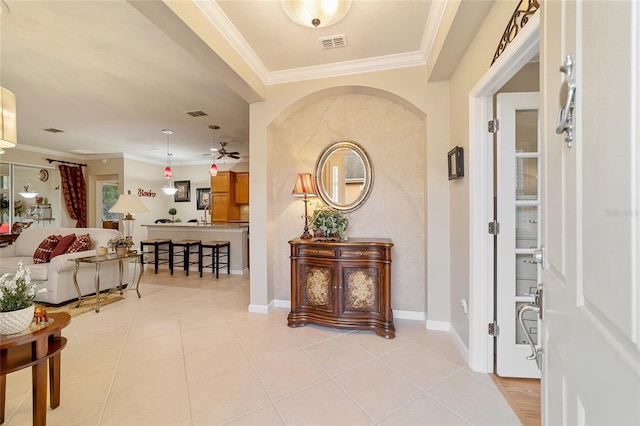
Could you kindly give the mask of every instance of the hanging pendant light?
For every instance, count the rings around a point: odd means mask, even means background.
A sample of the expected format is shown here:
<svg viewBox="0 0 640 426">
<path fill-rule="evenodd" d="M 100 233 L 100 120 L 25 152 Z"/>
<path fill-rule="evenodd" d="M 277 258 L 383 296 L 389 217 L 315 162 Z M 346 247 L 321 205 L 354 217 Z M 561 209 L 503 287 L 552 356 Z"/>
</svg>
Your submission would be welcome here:
<svg viewBox="0 0 640 426">
<path fill-rule="evenodd" d="M 162 190 L 165 194 L 169 195 L 173 195 L 177 192 L 177 188 L 174 187 L 172 183 L 172 178 L 171 159 L 172 153 L 170 153 L 169 145 L 169 141 L 170 135 L 174 134 L 174 131 L 170 129 L 163 129 L 162 131 L 167 137 L 167 165 L 164 171 L 164 177 L 169 180 L 168 184 L 163 187 Z"/>
<path fill-rule="evenodd" d="M 215 162 L 215 131 L 219 129 L 220 127 L 216 125 L 210 125 L 209 128 L 213 130 L 213 142 L 214 148 L 212 148 L 211 152 L 214 153 L 212 166 L 211 164 L 210 169 L 210 176 L 212 177 L 217 176 L 218 170 L 217 166 Z"/>
<path fill-rule="evenodd" d="M 170 160 L 172 154 L 170 154 L 169 146 L 169 142 L 170 134 L 171 136 L 174 132 L 174 131 L 170 129 L 163 129 L 162 132 L 166 135 L 167 139 L 167 165 L 165 168 L 164 173 L 164 177 L 170 179 L 172 176 L 172 172 Z"/>
</svg>

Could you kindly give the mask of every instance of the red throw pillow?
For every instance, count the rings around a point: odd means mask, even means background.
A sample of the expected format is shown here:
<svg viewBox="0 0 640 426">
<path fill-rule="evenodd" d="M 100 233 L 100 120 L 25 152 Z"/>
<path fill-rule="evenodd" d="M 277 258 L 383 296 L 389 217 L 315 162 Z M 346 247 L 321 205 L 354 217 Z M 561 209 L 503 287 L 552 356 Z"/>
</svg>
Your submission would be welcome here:
<svg viewBox="0 0 640 426">
<path fill-rule="evenodd" d="M 76 238 L 75 234 L 70 234 L 61 238 L 58 243 L 54 250 L 51 252 L 50 259 L 52 259 L 57 256 L 65 253 L 68 248 L 69 248 Z"/>
<path fill-rule="evenodd" d="M 43 240 L 35 251 L 33 256 L 33 260 L 35 264 L 44 263 L 49 263 L 51 254 L 57 245 L 62 236 L 58 235 L 50 235 Z"/>
<path fill-rule="evenodd" d="M 89 250 L 90 246 L 90 239 L 89 234 L 84 234 L 76 237 L 73 243 L 68 248 L 65 253 L 72 253 L 84 251 Z"/>
</svg>

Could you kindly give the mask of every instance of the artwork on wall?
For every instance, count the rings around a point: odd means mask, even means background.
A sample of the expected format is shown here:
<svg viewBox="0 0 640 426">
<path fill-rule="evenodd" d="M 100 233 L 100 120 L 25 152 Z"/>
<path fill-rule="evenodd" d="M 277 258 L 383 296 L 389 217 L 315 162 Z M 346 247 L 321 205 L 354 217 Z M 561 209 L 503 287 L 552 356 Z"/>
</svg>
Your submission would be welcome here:
<svg viewBox="0 0 640 426">
<path fill-rule="evenodd" d="M 190 202 L 190 181 L 175 181 L 174 185 L 177 190 L 174 196 L 174 202 Z"/>
<path fill-rule="evenodd" d="M 448 152 L 448 179 L 450 180 L 457 179 L 464 176 L 464 161 L 463 148 L 456 146 L 452 150 Z"/>
<path fill-rule="evenodd" d="M 197 203 L 197 210 L 202 210 L 209 209 L 210 197 L 210 188 L 198 188 L 196 189 Z"/>
</svg>

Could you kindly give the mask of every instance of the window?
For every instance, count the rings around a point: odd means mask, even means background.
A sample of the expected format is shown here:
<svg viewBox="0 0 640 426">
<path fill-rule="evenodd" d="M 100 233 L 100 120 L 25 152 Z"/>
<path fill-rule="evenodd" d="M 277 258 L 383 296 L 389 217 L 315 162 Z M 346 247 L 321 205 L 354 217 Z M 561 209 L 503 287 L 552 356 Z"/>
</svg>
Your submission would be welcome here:
<svg viewBox="0 0 640 426">
<path fill-rule="evenodd" d="M 101 192 L 102 196 L 102 221 L 111 221 L 118 220 L 118 213 L 110 213 L 109 211 L 117 201 L 119 197 L 119 187 L 117 182 L 101 182 L 102 190 Z"/>
</svg>

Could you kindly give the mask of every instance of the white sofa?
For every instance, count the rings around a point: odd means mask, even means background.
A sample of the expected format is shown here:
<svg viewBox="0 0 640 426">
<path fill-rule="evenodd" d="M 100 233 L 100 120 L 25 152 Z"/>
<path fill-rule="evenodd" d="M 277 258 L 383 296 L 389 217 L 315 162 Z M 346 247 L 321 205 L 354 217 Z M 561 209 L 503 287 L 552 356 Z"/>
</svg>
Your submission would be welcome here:
<svg viewBox="0 0 640 426">
<path fill-rule="evenodd" d="M 73 274 L 75 270 L 75 262 L 68 260 L 76 258 L 96 255 L 96 248 L 102 246 L 107 247 L 108 241 L 121 234 L 116 230 L 97 228 L 67 228 L 45 227 L 41 228 L 31 226 L 23 231 L 12 245 L 0 248 L 0 274 L 8 273 L 14 274 L 20 260 L 29 268 L 32 281 L 38 285 L 37 289 L 45 288 L 47 292 L 40 292 L 36 297 L 36 301 L 52 304 L 60 304 L 78 297 L 77 291 L 73 282 Z M 55 257 L 48 263 L 33 264 L 33 256 L 40 243 L 50 235 L 67 235 L 72 233 L 78 235 L 89 234 L 91 242 L 90 250 L 76 253 L 63 254 Z M 82 263 L 78 272 L 77 280 L 82 296 L 95 294 L 95 265 Z M 114 288 L 119 285 L 119 267 L 118 262 L 106 262 L 101 265 L 100 272 L 100 290 Z M 128 268 L 124 267 L 123 284 L 128 284 Z"/>
</svg>

